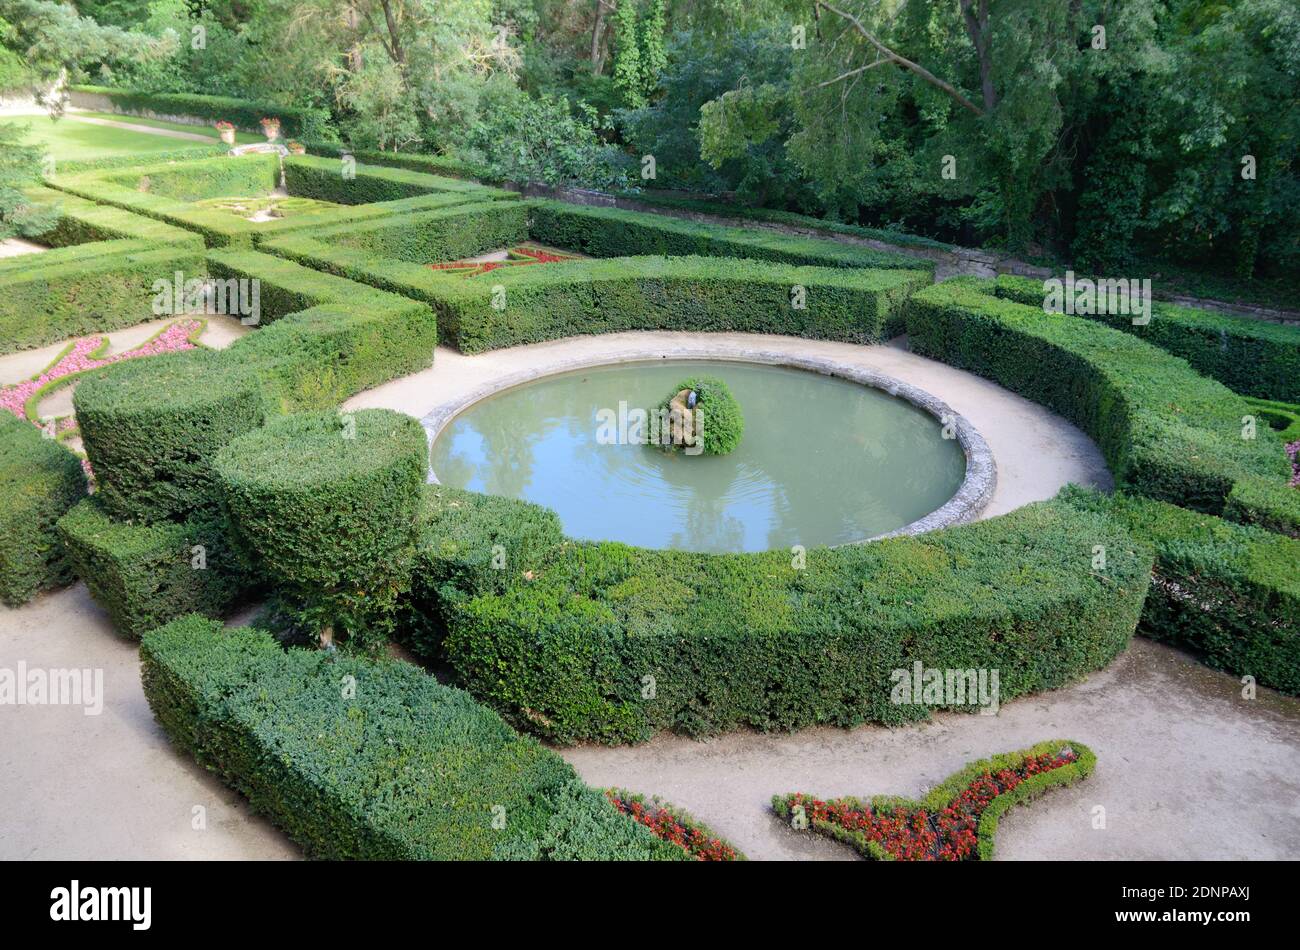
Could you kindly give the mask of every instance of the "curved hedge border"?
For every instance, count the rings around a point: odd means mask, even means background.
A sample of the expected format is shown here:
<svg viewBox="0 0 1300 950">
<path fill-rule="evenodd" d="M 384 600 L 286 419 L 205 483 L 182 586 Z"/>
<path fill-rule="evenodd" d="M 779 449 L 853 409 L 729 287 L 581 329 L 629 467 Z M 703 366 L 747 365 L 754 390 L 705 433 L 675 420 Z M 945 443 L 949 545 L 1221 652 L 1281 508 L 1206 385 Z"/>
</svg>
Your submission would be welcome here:
<svg viewBox="0 0 1300 950">
<path fill-rule="evenodd" d="M 926 272 L 802 266 L 714 257 L 637 257 L 549 264 L 544 267 L 498 269 L 476 277 L 451 276 L 395 255 L 445 261 L 480 252 L 515 234 L 525 209 L 519 206 L 488 205 L 452 208 L 380 222 L 337 235 L 327 231 L 269 240 L 264 250 L 429 303 L 437 313 L 444 337 L 465 354 L 568 336 L 638 329 L 667 329 L 780 333 L 804 337 L 876 342 L 902 330 L 902 301 L 931 279 Z M 804 308 L 795 308 L 791 292 L 797 285 L 805 288 Z M 394 255 L 387 257 L 368 251 L 364 245 L 389 247 Z"/>
<path fill-rule="evenodd" d="M 1144 498 L 1119 495 L 1108 497 L 1077 488 L 1065 491 L 1063 500 L 1085 510 L 1103 512 L 1127 526 L 1133 535 L 1154 548 L 1156 557 L 1153 582 L 1137 628 L 1144 636 L 1188 649 L 1209 666 L 1240 676 L 1251 675 L 1258 683 L 1292 695 L 1300 694 L 1300 540 Z"/>
<path fill-rule="evenodd" d="M 638 742 L 665 728 L 698 736 L 740 726 L 769 730 L 873 721 L 894 724 L 925 717 L 931 707 L 891 703 L 891 672 L 921 662 L 930 669 L 999 669 L 1001 699 L 1058 687 L 1109 662 L 1130 640 L 1149 584 L 1151 557 L 1107 518 L 1054 502 L 1033 504 L 999 517 L 913 537 L 807 552 L 806 569 L 797 569 L 786 552 L 716 555 L 567 541 L 531 562 L 509 561 L 494 582 L 473 571 L 486 593 L 462 593 L 420 606 L 424 616 L 450 619 L 441 653 L 461 684 L 517 724 L 557 742 Z M 486 539 L 471 543 L 460 530 L 452 550 L 482 552 L 492 548 Z M 1100 543 L 1108 552 L 1105 572 L 1092 570 L 1092 548 Z M 423 544 L 441 548 L 446 530 L 426 529 Z"/>
<path fill-rule="evenodd" d="M 153 521 L 183 518 L 198 510 L 213 510 L 218 504 L 212 461 L 216 452 L 235 437 L 264 425 L 268 409 L 254 373 L 232 372 L 218 353 L 201 348 L 118 364 L 82 382 L 72 396 L 85 449 L 94 466 L 101 503 L 117 517 Z"/>
<path fill-rule="evenodd" d="M 800 793 L 773 797 L 772 808 L 780 818 L 793 821 L 801 814 L 810 829 L 849 844 L 865 857 L 877 860 L 992 860 L 999 819 L 1014 805 L 1030 801 L 1052 788 L 1069 785 L 1093 773 L 1097 756 L 1087 747 L 1071 740 L 1050 740 L 1022 750 L 974 762 L 946 779 L 919 802 L 892 796 L 876 796 L 866 801 L 848 797 L 825 802 Z M 963 814 L 978 818 L 973 837 L 967 827 L 949 829 L 935 819 L 948 809 L 950 818 Z M 889 846 L 881 843 L 880 827 L 871 827 L 873 817 L 891 825 Z M 1004 788 L 981 807 L 984 796 Z M 974 799 L 962 799 L 970 789 Z"/>
<path fill-rule="evenodd" d="M 450 860 L 682 860 L 686 854 L 621 814 L 598 792 L 583 786 L 568 763 L 533 740 L 521 737 L 463 692 L 443 686 L 408 663 L 351 658 L 322 651 L 284 650 L 267 634 L 255 629 L 224 630 L 219 622 L 192 615 L 145 634 L 141 649 L 144 690 L 154 714 L 174 744 L 243 795 L 314 858 Z"/>
<path fill-rule="evenodd" d="M 1300 494 L 1288 486 L 1290 470 L 1280 439 L 1268 426 L 1257 426 L 1252 439 L 1243 438 L 1243 423 L 1253 415 L 1249 404 L 1216 381 L 1197 375 L 1187 362 L 1133 336 L 1088 320 L 1045 313 L 1040 309 L 997 297 L 994 281 L 958 278 L 925 289 L 910 298 L 906 323 L 913 351 L 986 377 L 1070 419 L 1097 442 L 1119 485 L 1143 495 L 1294 536 L 1300 535 Z"/>
<path fill-rule="evenodd" d="M 1128 332 L 1188 361 L 1197 372 L 1221 382 L 1239 394 L 1271 400 L 1300 401 L 1300 328 L 1160 303 L 1152 303 L 1151 321 L 1145 326 L 1133 326 L 1131 315 L 1087 314 L 1088 319 Z M 1041 306 L 1045 295 L 1042 282 L 1019 277 L 1001 276 L 996 281 L 996 296 L 1033 306 Z"/>
<path fill-rule="evenodd" d="M 72 570 L 56 527 L 57 520 L 87 494 L 86 478 L 78 459 L 54 440 L 44 437 L 40 429 L 0 408 L 0 582 L 0 602 L 19 607 L 39 591 L 69 582 Z"/>
</svg>

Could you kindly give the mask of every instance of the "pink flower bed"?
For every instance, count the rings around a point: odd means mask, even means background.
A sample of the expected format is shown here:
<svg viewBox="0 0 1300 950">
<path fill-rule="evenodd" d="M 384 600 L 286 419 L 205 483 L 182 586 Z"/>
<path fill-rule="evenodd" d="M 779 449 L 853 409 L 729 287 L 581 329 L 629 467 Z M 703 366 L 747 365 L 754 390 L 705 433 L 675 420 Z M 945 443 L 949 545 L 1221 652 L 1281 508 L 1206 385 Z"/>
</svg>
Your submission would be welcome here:
<svg viewBox="0 0 1300 950">
<path fill-rule="evenodd" d="M 135 349 L 102 358 L 91 355 L 104 345 L 104 337 L 88 337 L 76 341 L 68 351 L 35 377 L 17 384 L 0 386 L 0 406 L 21 418 L 26 418 L 25 406 L 32 395 L 49 384 L 76 374 L 110 365 L 116 362 L 194 348 L 195 344 L 189 339 L 203 326 L 198 320 L 178 320 L 168 325 L 153 338 Z M 72 427 L 71 416 L 58 421 L 57 430 L 62 431 Z"/>
</svg>

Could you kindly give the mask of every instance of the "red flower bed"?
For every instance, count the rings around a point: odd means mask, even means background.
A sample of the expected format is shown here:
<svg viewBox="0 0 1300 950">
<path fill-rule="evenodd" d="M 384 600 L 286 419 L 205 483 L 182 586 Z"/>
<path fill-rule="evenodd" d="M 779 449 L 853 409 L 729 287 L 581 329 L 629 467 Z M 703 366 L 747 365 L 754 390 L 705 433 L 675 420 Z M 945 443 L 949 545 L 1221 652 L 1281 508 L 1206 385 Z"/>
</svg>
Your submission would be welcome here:
<svg viewBox="0 0 1300 950">
<path fill-rule="evenodd" d="M 910 810 L 901 806 L 883 813 L 843 800 L 823 801 L 797 792 L 786 801 L 789 809 L 802 805 L 810 825 L 825 823 L 860 835 L 868 842 L 875 842 L 891 857 L 898 860 L 917 861 L 939 860 L 956 861 L 974 859 L 977 855 L 977 830 L 981 816 L 995 798 L 1010 792 L 1030 777 L 1074 763 L 1079 757 L 1073 750 L 1066 749 L 1059 752 L 1029 756 L 1017 767 L 983 773 L 972 780 L 941 810 L 934 812 L 921 808 Z"/>
<path fill-rule="evenodd" d="M 455 273 L 460 276 L 471 277 L 486 273 L 504 266 L 521 266 L 564 262 L 579 259 L 574 256 L 562 254 L 528 246 L 519 246 L 508 250 L 506 261 L 458 261 L 426 265 L 431 269 Z"/>
<path fill-rule="evenodd" d="M 734 861 L 739 859 L 739 853 L 724 841 L 708 834 L 706 830 L 678 816 L 668 809 L 616 789 L 610 789 L 605 792 L 611 803 L 620 811 L 645 826 L 657 837 L 681 847 L 697 861 Z"/>
</svg>

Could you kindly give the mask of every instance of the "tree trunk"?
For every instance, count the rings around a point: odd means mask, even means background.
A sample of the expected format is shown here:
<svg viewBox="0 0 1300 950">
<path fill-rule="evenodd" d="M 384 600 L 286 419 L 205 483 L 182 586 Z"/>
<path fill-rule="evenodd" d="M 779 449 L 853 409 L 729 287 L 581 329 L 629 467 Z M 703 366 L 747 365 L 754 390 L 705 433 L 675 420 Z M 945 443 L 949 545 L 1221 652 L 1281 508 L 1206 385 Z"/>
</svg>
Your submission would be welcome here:
<svg viewBox="0 0 1300 950">
<path fill-rule="evenodd" d="M 968 33 L 978 55 L 982 98 L 985 111 L 990 112 L 997 106 L 997 97 L 993 82 L 990 41 L 988 21 L 989 17 L 988 0 L 978 0 L 978 12 L 974 8 L 975 0 L 960 0 L 961 9 Z"/>
<path fill-rule="evenodd" d="M 605 0 L 595 0 L 595 15 L 590 48 L 590 58 L 593 75 L 602 75 L 605 60 L 605 27 L 607 7 Z"/>
</svg>

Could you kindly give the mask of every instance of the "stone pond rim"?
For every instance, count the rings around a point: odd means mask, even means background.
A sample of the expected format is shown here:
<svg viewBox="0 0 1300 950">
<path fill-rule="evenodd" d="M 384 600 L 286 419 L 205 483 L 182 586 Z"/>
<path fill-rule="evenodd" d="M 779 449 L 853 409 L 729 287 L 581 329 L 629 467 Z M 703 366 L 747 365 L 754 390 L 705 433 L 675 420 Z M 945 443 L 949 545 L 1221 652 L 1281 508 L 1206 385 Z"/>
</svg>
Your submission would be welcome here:
<svg viewBox="0 0 1300 950">
<path fill-rule="evenodd" d="M 772 366 L 802 370 L 841 379 L 884 392 L 925 412 L 950 430 L 966 458 L 965 474 L 955 493 L 941 506 L 899 528 L 844 544 L 866 543 L 891 537 L 919 535 L 948 526 L 975 520 L 992 499 L 997 483 L 997 467 L 991 449 L 970 421 L 927 391 L 878 371 L 831 358 L 801 355 L 761 348 L 720 354 L 691 346 L 667 353 L 663 347 L 649 343 L 612 352 L 555 360 L 539 367 L 528 368 L 466 390 L 434 407 L 421 420 L 431 448 L 452 420 L 483 400 L 529 383 L 575 371 L 632 363 L 711 361 Z M 428 482 L 439 483 L 430 464 Z"/>
</svg>

